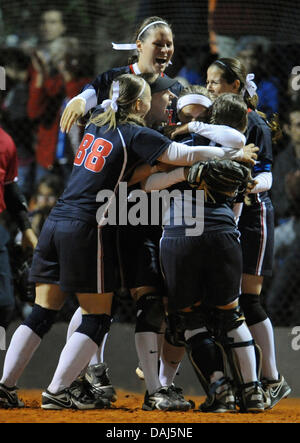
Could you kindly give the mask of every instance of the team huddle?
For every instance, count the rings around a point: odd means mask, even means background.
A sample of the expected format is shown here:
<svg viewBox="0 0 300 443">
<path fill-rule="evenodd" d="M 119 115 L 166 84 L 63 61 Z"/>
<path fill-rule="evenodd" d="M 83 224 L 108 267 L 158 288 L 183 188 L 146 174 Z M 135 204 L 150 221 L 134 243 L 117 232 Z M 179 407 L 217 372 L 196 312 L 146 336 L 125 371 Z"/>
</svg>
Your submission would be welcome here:
<svg viewBox="0 0 300 443">
<path fill-rule="evenodd" d="M 198 407 L 200 412 L 262 412 L 273 407 L 292 391 L 277 368 L 273 328 L 260 300 L 264 276 L 271 275 L 274 238 L 273 208 L 268 192 L 272 185 L 272 132 L 266 120 L 257 110 L 256 84 L 238 59 L 218 59 L 208 68 L 206 87 L 193 85 L 185 88 L 177 81 L 164 74 L 174 52 L 172 29 L 161 17 L 150 17 L 140 25 L 132 45 L 114 45 L 115 49 L 135 50 L 137 54 L 127 66 L 112 69 L 100 75 L 68 103 L 61 120 L 61 130 L 68 132 L 78 119 L 88 115 L 83 138 L 75 156 L 73 170 L 65 190 L 45 222 L 34 252 L 30 278 L 36 285 L 36 299 L 31 313 L 14 333 L 6 355 L 0 386 L 0 407 L 24 407 L 16 392 L 17 382 L 44 336 L 52 326 L 69 293 L 76 293 L 80 305 L 69 325 L 68 336 L 52 380 L 42 395 L 42 409 L 107 409 L 118 397 L 108 378 L 103 352 L 112 317 L 112 299 L 120 287 L 127 287 L 136 303 L 135 346 L 139 360 L 137 374 L 145 380 L 146 390 L 142 410 L 187 411 L 195 406 L 185 399 L 182 390 L 173 383 L 185 352 L 206 395 L 206 401 Z M 132 208 L 132 196 L 136 190 L 148 197 L 149 213 L 158 213 L 159 223 L 125 224 L 120 221 Z M 107 224 L 107 215 L 125 181 L 129 193 L 118 206 L 117 223 Z M 156 211 L 151 208 L 151 196 L 163 190 L 171 198 Z M 109 196 L 99 212 L 99 191 L 105 191 Z"/>
</svg>

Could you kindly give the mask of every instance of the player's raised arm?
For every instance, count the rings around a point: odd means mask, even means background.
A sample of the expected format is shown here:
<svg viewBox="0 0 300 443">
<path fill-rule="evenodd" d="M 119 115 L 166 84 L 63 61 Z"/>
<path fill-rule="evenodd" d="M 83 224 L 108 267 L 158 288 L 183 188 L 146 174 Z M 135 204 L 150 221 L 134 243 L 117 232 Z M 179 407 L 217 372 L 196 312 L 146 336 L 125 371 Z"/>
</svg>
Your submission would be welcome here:
<svg viewBox="0 0 300 443">
<path fill-rule="evenodd" d="M 97 97 L 95 89 L 91 88 L 85 90 L 81 93 L 73 98 L 67 105 L 62 115 L 60 123 L 61 129 L 64 132 L 69 132 L 74 123 L 80 118 L 84 116 L 88 111 L 97 105 Z"/>
</svg>

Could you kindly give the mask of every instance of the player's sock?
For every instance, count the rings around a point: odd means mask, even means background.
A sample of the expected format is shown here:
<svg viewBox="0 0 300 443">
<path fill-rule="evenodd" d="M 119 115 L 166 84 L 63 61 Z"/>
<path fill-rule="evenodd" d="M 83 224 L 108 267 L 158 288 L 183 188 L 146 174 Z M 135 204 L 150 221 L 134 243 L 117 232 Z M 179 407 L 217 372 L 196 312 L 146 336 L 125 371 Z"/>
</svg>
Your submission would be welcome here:
<svg viewBox="0 0 300 443">
<path fill-rule="evenodd" d="M 260 347 L 262 351 L 262 376 L 270 380 L 275 380 L 279 378 L 279 374 L 277 369 L 276 360 L 276 356 L 274 340 L 274 335 L 273 328 L 271 322 L 269 318 L 254 325 L 248 326 L 253 337 L 255 341 Z"/>
<path fill-rule="evenodd" d="M 159 377 L 160 383 L 164 386 L 170 386 L 174 381 L 177 372 L 179 368 L 185 352 L 185 346 L 175 346 L 169 343 L 165 339 L 163 346 L 163 348 L 160 359 L 160 368 Z"/>
<path fill-rule="evenodd" d="M 81 307 L 79 307 L 74 313 L 69 323 L 67 333 L 67 341 L 71 336 L 77 329 L 80 325 L 82 321 L 82 314 Z"/>
<path fill-rule="evenodd" d="M 262 353 L 262 375 L 269 379 L 277 379 L 279 375 L 277 369 L 275 353 L 274 334 L 272 325 L 261 302 L 260 295 L 247 293 L 243 293 L 240 297 L 240 304 L 246 319 L 247 324 L 255 341 L 261 349 Z"/>
<path fill-rule="evenodd" d="M 104 314 L 87 314 L 82 316 L 82 323 L 78 328 L 71 336 L 67 342 L 61 354 L 58 365 L 51 383 L 47 389 L 52 393 L 56 393 L 70 386 L 74 380 L 78 377 L 81 372 L 88 364 L 91 358 L 96 352 L 103 340 L 104 335 L 108 332 L 111 321 L 111 316 Z"/>
<path fill-rule="evenodd" d="M 72 317 L 68 326 L 67 335 L 67 341 L 71 336 L 77 329 L 80 325 L 82 321 L 82 312 L 80 306 L 75 312 Z M 89 365 L 93 365 L 101 363 L 104 361 L 103 358 L 104 350 L 106 342 L 107 336 L 109 334 L 105 334 L 104 338 L 100 346 L 97 351 L 92 357 L 90 363 L 89 361 Z"/>
<path fill-rule="evenodd" d="M 16 385 L 19 378 L 22 374 L 24 370 L 41 341 L 41 338 L 32 329 L 24 325 L 20 325 L 13 335 L 8 349 L 6 353 L 4 364 L 3 375 L 1 381 L 1 383 L 8 387 L 13 387 Z"/>
<path fill-rule="evenodd" d="M 248 346 L 243 346 L 234 348 L 234 352 L 236 352 L 238 359 L 242 376 L 244 384 L 252 382 L 257 381 L 256 364 L 256 357 L 254 348 L 253 344 Z M 253 338 L 245 322 L 239 326 L 239 327 L 228 332 L 227 335 L 228 337 L 233 339 L 233 344 L 238 343 L 246 342 L 250 342 Z"/>
<path fill-rule="evenodd" d="M 157 338 L 157 334 L 153 332 L 135 332 L 135 339 L 136 349 L 138 356 L 144 375 L 145 382 L 147 390 L 150 395 L 162 386 L 159 380 L 158 369 L 158 353 Z"/>
<path fill-rule="evenodd" d="M 58 365 L 52 380 L 47 389 L 54 394 L 70 386 L 90 360 L 93 354 L 97 351 L 98 345 L 90 338 L 85 334 L 77 332 L 74 332 L 67 342 L 61 353 Z"/>
<path fill-rule="evenodd" d="M 103 363 L 104 361 L 104 354 L 107 337 L 108 337 L 108 333 L 106 333 L 100 346 L 97 351 L 92 357 L 89 363 L 89 365 L 93 365 Z"/>
</svg>

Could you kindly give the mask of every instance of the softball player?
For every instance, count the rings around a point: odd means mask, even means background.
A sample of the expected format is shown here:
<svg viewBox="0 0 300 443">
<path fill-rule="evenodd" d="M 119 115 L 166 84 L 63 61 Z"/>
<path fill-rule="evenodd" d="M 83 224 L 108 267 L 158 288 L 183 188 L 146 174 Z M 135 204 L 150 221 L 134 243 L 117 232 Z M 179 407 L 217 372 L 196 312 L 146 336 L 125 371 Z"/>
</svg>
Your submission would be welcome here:
<svg viewBox="0 0 300 443">
<path fill-rule="evenodd" d="M 200 324 L 201 316 L 198 306 L 198 326 L 195 322 L 193 327 L 189 326 L 185 336 L 189 356 L 198 377 L 208 396 L 206 402 L 200 406 L 200 410 L 206 412 L 227 412 L 235 409 L 235 400 L 231 387 L 226 378 L 222 352 L 215 343 L 204 324 Z M 191 263 L 188 259 L 192 254 L 196 257 L 196 247 L 193 253 L 193 243 L 198 237 L 190 240 L 190 252 L 183 252 L 183 259 L 176 258 L 179 253 L 175 252 L 176 248 L 169 250 L 168 243 L 182 242 L 178 250 L 182 253 L 186 239 L 180 238 L 173 225 L 166 224 L 161 244 L 162 254 L 162 263 L 170 295 L 169 306 L 172 313 L 172 300 L 179 300 L 187 304 L 190 296 L 190 306 L 199 299 L 199 293 L 204 298 L 211 283 L 199 281 L 189 273 L 189 269 L 193 269 Z M 244 329 L 248 358 L 252 372 L 244 367 L 240 376 L 243 386 L 241 394 L 243 407 L 246 411 L 263 410 L 262 396 L 255 373 L 255 357 L 249 332 Z M 237 98 L 232 94 L 226 94 L 217 99 L 211 108 L 211 119 L 221 124 L 225 122 L 242 131 L 247 123 L 246 107 L 241 99 Z M 194 137 L 188 136 L 186 143 L 191 145 L 201 132 L 215 141 L 239 145 L 245 143 L 245 137 L 239 132 L 225 126 L 208 125 L 198 122 L 189 123 L 189 130 L 194 133 Z M 208 244 L 213 244 L 213 239 L 209 237 L 210 233 L 217 231 L 217 238 L 222 229 L 227 232 L 226 224 L 230 220 L 225 217 L 225 206 L 208 204 L 204 216 L 206 229 L 208 230 Z M 176 171 L 155 174 L 145 181 L 144 186 L 147 191 L 154 189 L 158 190 L 180 181 L 180 168 Z M 235 262 L 234 254 L 230 254 L 233 261 L 225 260 L 229 268 L 224 267 L 224 279 L 220 278 L 224 285 L 222 291 L 217 289 L 216 293 L 221 293 L 220 297 L 224 296 L 224 288 L 228 288 L 228 294 L 236 296 L 239 292 L 239 279 L 236 280 L 236 287 L 224 283 L 228 271 L 228 278 L 241 274 L 238 249 Z M 187 94 L 181 93 L 183 100 L 178 99 L 178 116 L 182 113 L 181 105 L 187 105 L 187 111 L 197 112 L 197 105 L 212 105 L 199 94 Z M 194 264 L 198 270 L 197 276 L 204 265 L 202 259 L 198 256 Z M 174 134 L 184 134 L 187 124 L 175 130 Z M 169 189 L 187 189 L 185 185 L 179 184 Z M 214 276 L 207 266 L 206 272 L 218 281 L 220 276 Z M 245 351 L 240 348 L 236 350 L 240 359 Z M 179 204 L 175 202 L 171 207 L 170 212 Z M 169 335 L 168 340 L 174 343 L 174 338 Z M 196 288 L 195 280 L 199 285 L 198 294 Z M 196 205 L 194 198 L 192 206 Z M 189 212 L 195 214 L 195 209 Z M 225 255 L 230 251 L 225 249 Z M 223 268 L 220 263 L 219 270 Z M 209 289 L 209 294 L 213 291 Z"/>
<path fill-rule="evenodd" d="M 135 50 L 138 54 L 132 57 L 129 65 L 111 69 L 97 76 L 95 80 L 90 84 L 86 85 L 82 93 L 69 102 L 62 116 L 61 123 L 62 130 L 68 132 L 77 119 L 84 116 L 88 111 L 108 97 L 109 88 L 114 78 L 123 73 L 130 73 L 138 75 L 146 73 L 150 73 L 165 76 L 164 72 L 170 62 L 174 52 L 173 35 L 170 25 L 160 17 L 149 17 L 141 23 L 136 32 L 134 44 L 113 44 L 113 47 L 118 50 Z M 183 86 L 177 80 L 170 90 L 177 96 Z M 173 117 L 175 118 L 175 112 Z"/>
<path fill-rule="evenodd" d="M 187 149 L 185 145 L 172 142 L 167 138 L 155 131 L 144 127 L 144 117 L 150 109 L 151 94 L 149 85 L 140 77 L 125 74 L 112 84 L 110 94 L 111 98 L 103 103 L 86 128 L 84 136 L 75 156 L 73 171 L 66 189 L 44 224 L 34 256 L 31 271 L 31 280 L 36 282 L 36 300 L 30 315 L 16 331 L 7 350 L 1 382 L 1 405 L 5 407 L 19 407 L 15 385 L 44 336 L 54 323 L 56 314 L 65 301 L 66 292 L 76 293 L 83 312 L 82 323 L 68 341 L 63 350 L 54 376 L 48 388 L 42 395 L 42 407 L 46 409 L 56 409 L 73 408 L 81 409 L 102 408 L 110 405 L 104 398 L 91 397 L 89 392 L 71 388 L 72 383 L 96 352 L 109 328 L 112 296 L 117 284 L 115 277 L 115 262 L 116 248 L 111 247 L 115 240 L 115 230 L 108 225 L 103 227 L 106 211 L 111 201 L 110 198 L 100 218 L 97 197 L 99 190 L 112 191 L 111 198 L 117 190 L 123 174 L 139 157 L 152 165 L 157 161 L 177 165 L 190 165 L 199 160 L 218 155 L 224 158 L 224 152 L 221 148 L 197 147 Z M 166 400 L 166 409 L 170 408 L 169 398 L 159 398 L 160 406 Z M 237 150 L 229 155 L 240 158 L 241 152 Z"/>
<path fill-rule="evenodd" d="M 274 229 L 274 210 L 268 193 L 272 184 L 272 135 L 267 123 L 256 110 L 257 103 L 256 86 L 253 80 L 254 74 L 247 74 L 244 67 L 238 59 L 224 59 L 214 61 L 207 71 L 207 90 L 216 96 L 225 92 L 232 92 L 238 94 L 242 94 L 248 107 L 248 113 L 247 142 L 252 142 L 259 147 L 258 160 L 252 174 L 258 183 L 249 195 L 250 201 L 249 206 L 244 203 L 238 226 L 241 233 L 241 242 L 243 254 L 243 266 L 242 293 L 240 299 L 240 303 L 245 315 L 247 323 L 253 337 L 262 350 L 262 368 L 263 384 L 267 395 L 265 407 L 270 408 L 292 391 L 278 371 L 276 361 L 273 328 L 270 320 L 261 303 L 260 296 L 264 276 L 271 276 L 273 261 Z"/>
</svg>

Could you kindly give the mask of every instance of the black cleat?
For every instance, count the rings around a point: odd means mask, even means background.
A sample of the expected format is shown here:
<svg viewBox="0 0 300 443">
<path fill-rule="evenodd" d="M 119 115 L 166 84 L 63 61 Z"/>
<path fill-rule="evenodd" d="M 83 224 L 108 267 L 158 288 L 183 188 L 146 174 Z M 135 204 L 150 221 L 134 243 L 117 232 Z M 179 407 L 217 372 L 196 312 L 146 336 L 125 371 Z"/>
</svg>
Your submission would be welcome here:
<svg viewBox="0 0 300 443">
<path fill-rule="evenodd" d="M 235 397 L 232 388 L 228 385 L 222 392 L 218 393 L 213 393 L 206 398 L 205 402 L 199 405 L 199 411 L 207 413 L 219 413 L 236 412 L 236 406 Z"/>
<path fill-rule="evenodd" d="M 264 412 L 264 393 L 261 387 L 259 382 L 251 382 L 253 383 L 248 383 L 241 386 L 240 397 L 239 401 L 240 411 L 243 412 Z"/>
<path fill-rule="evenodd" d="M 17 394 L 16 392 L 18 388 L 14 387 L 10 388 L 5 386 L 4 384 L 0 383 L 0 408 L 4 409 L 13 408 L 22 408 L 24 407 L 24 403 L 19 399 Z"/>
<path fill-rule="evenodd" d="M 147 390 L 145 394 L 144 403 L 142 409 L 146 411 L 151 411 L 156 409 L 164 411 L 173 411 L 177 410 L 177 404 L 175 400 L 169 391 L 168 387 L 160 387 L 157 391 L 150 395 L 149 395 Z"/>
<path fill-rule="evenodd" d="M 283 376 L 280 376 L 278 380 L 271 380 L 263 379 L 262 384 L 266 400 L 265 405 L 265 409 L 271 409 L 281 400 L 287 397 L 291 392 L 291 388 L 287 383 Z"/>
<path fill-rule="evenodd" d="M 51 410 L 72 409 L 82 410 L 110 408 L 110 403 L 107 399 L 96 396 L 87 389 L 85 382 L 80 380 L 75 380 L 70 387 L 63 390 L 55 394 L 51 393 L 47 390 L 42 393 L 42 408 Z"/>
<path fill-rule="evenodd" d="M 183 391 L 181 388 L 177 387 L 173 384 L 168 388 L 170 396 L 175 402 L 178 411 L 187 411 L 191 409 L 193 405 L 190 401 L 185 400 L 185 399 L 183 395 Z"/>
<path fill-rule="evenodd" d="M 92 365 L 87 368 L 85 375 L 85 379 L 90 385 L 92 390 L 100 396 L 105 398 L 114 403 L 117 399 L 117 395 L 116 392 L 109 379 L 108 374 L 108 369 L 106 363 L 99 363 L 101 364 Z"/>
</svg>

